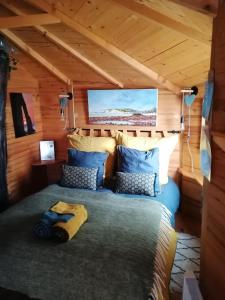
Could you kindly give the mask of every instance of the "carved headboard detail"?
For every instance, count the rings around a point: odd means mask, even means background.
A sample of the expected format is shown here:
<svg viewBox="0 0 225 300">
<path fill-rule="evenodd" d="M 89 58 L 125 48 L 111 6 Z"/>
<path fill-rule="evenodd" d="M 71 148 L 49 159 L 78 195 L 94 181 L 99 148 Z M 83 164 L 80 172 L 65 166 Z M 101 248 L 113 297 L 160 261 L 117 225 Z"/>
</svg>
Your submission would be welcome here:
<svg viewBox="0 0 225 300">
<path fill-rule="evenodd" d="M 166 130 L 160 131 L 150 130 L 130 129 L 132 130 L 126 129 L 118 129 L 118 131 L 120 131 L 131 136 L 141 137 L 139 136 L 148 137 L 154 137 L 156 136 L 161 137 L 165 137 L 171 134 L 180 133 L 180 131 L 174 131 L 176 130 L 170 131 L 164 131 Z M 71 134 L 74 133 L 79 134 L 85 136 L 110 136 L 114 136 L 114 134 L 116 130 L 112 129 L 106 129 L 82 127 L 83 128 L 77 128 L 73 129 L 73 128 L 68 129 L 68 130 Z"/>
<path fill-rule="evenodd" d="M 127 129 L 115 128 L 117 129 L 104 128 L 100 128 L 96 126 L 97 128 L 93 127 L 71 128 L 67 130 L 71 134 L 77 134 L 85 136 L 94 136 L 96 137 L 101 136 L 106 137 L 115 136 L 115 130 L 121 131 L 122 132 L 128 135 L 133 136 L 142 137 L 140 136 L 147 137 L 165 137 L 172 134 L 177 134 L 181 132 L 176 130 L 168 131 L 163 130 L 165 131 L 142 129 L 137 129 L 135 128 Z M 171 156 L 169 168 L 169 175 L 174 178 L 174 179 L 178 184 L 179 180 L 179 173 L 178 171 L 180 167 L 180 143 L 178 143 L 178 144 Z"/>
</svg>

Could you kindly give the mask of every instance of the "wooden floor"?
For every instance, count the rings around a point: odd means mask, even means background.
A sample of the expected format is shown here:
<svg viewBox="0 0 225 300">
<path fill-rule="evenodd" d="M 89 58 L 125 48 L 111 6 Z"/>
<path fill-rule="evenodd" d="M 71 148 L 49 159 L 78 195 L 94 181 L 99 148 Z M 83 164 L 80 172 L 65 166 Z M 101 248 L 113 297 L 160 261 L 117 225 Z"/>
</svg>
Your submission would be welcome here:
<svg viewBox="0 0 225 300">
<path fill-rule="evenodd" d="M 174 293 L 176 294 L 170 294 L 170 300 L 181 300 L 181 295 L 179 294 Z"/>
<path fill-rule="evenodd" d="M 176 216 L 176 226 L 175 228 L 177 232 L 182 232 L 194 235 L 198 237 L 200 237 L 201 233 L 201 221 L 195 218 L 194 218 L 182 213 L 183 212 L 178 212 Z"/>
</svg>

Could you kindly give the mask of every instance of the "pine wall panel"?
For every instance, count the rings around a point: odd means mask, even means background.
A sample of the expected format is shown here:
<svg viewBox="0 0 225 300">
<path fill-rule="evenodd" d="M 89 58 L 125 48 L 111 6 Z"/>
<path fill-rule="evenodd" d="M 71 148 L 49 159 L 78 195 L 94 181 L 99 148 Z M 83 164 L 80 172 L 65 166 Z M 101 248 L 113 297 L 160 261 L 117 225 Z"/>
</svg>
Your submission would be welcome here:
<svg viewBox="0 0 225 300">
<path fill-rule="evenodd" d="M 55 153 L 56 159 L 66 159 L 67 140 L 66 137 L 67 132 L 66 128 L 69 127 L 68 113 L 66 109 L 66 114 L 67 122 L 61 119 L 59 101 L 59 94 L 62 94 L 64 89 L 66 88 L 63 83 L 62 83 L 56 79 L 51 81 L 51 83 L 54 87 L 48 85 L 48 81 L 40 81 L 40 91 L 39 89 L 40 96 L 40 100 L 42 116 L 43 132 L 43 140 L 53 140 L 55 145 Z"/>
<path fill-rule="evenodd" d="M 180 130 L 180 122 L 181 102 L 180 97 L 175 95 L 168 91 L 164 90 L 159 90 L 158 110 L 157 121 L 157 127 L 149 127 L 145 129 L 152 130 Z M 76 91 L 75 107 L 76 109 L 76 127 L 87 127 L 93 128 L 97 125 L 88 125 L 88 110 L 87 89 L 81 89 Z M 104 125 L 104 128 L 110 128 L 114 129 L 121 128 L 129 130 L 133 129 L 138 127 L 130 126 L 120 126 Z M 144 128 L 139 127 L 140 130 L 144 130 Z"/>
<path fill-rule="evenodd" d="M 64 127 L 73 127 L 88 128 L 111 129 L 122 129 L 133 131 L 127 133 L 133 135 L 135 130 L 145 131 L 158 130 L 180 130 L 181 97 L 173 94 L 165 90 L 159 90 L 159 97 L 157 123 L 157 128 L 134 127 L 130 126 L 97 126 L 88 124 L 88 108 L 87 89 L 111 89 L 115 88 L 112 84 L 82 82 L 78 83 L 74 82 L 75 108 L 75 124 L 73 124 L 72 105 L 70 101 L 70 108 L 67 116 L 70 122 L 66 124 L 61 119 L 59 101 L 59 94 L 63 93 L 71 89 L 27 56 L 20 56 L 20 57 L 21 64 L 25 66 L 29 65 L 29 70 L 34 77 L 32 77 L 24 68 L 13 73 L 9 85 L 9 91 L 16 91 L 31 92 L 36 95 L 36 108 L 35 119 L 37 120 L 38 132 L 34 135 L 15 139 L 10 106 L 8 102 L 7 109 L 7 128 L 9 159 L 8 168 L 9 188 L 12 199 L 19 198 L 23 193 L 20 191 L 25 191 L 27 186 L 30 181 L 31 167 L 32 162 L 39 159 L 39 140 L 54 140 L 55 144 L 56 159 L 67 159 L 67 152 L 68 142 L 66 136 L 68 132 Z M 201 108 L 201 100 L 197 100 L 194 104 L 192 111 L 192 135 L 191 139 L 193 154 L 195 158 L 195 168 L 199 170 L 199 158 L 198 153 L 199 147 L 200 127 L 200 120 L 199 116 Z M 182 148 L 182 141 L 174 151 L 171 157 L 169 173 L 179 183 L 180 175 L 178 170 L 181 165 L 182 155 L 183 153 L 183 167 L 190 170 L 190 164 L 186 149 L 185 142 Z M 186 183 L 183 177 L 182 185 L 184 190 L 188 191 L 190 186 L 188 179 Z M 18 167 L 14 169 L 15 157 Z M 149 135 L 143 131 L 142 135 Z M 196 191 L 195 185 L 192 189 Z M 185 132 L 183 137 L 185 141 Z"/>
<path fill-rule="evenodd" d="M 214 92 L 212 110 L 212 120 L 210 126 L 210 132 L 212 159 L 212 164 L 211 181 L 204 180 L 203 222 L 201 240 L 201 245 L 200 282 L 204 299 L 209 300 L 214 299 L 223 300 L 225 296 L 225 255 L 224 257 L 225 249 L 225 178 L 225 117 L 224 113 L 225 103 L 225 86 L 224 82 L 225 76 L 225 36 L 224 32 L 225 22 L 225 1 L 220 1 L 218 14 L 214 21 L 213 38 L 211 65 L 214 72 Z"/>
<path fill-rule="evenodd" d="M 8 100 L 7 111 L 7 128 L 9 159 L 8 168 L 8 180 L 11 197 L 13 199 L 19 198 L 26 189 L 25 187 L 29 185 L 31 173 L 31 166 L 32 162 L 39 159 L 39 140 L 54 140 L 55 144 L 56 159 L 67 160 L 67 152 L 68 142 L 66 136 L 68 132 L 64 127 L 72 127 L 89 128 L 134 130 L 146 131 L 155 130 L 180 130 L 181 98 L 165 90 L 159 90 L 159 96 L 157 126 L 156 128 L 148 128 L 124 126 L 97 126 L 88 124 L 88 108 L 87 89 L 111 89 L 115 88 L 112 84 L 85 83 L 74 84 L 75 106 L 75 124 L 73 124 L 72 111 L 72 103 L 69 104 L 68 122 L 62 121 L 60 116 L 59 95 L 71 88 L 67 86 L 28 58 L 23 57 L 22 62 L 29 65 L 29 68 L 38 80 L 36 80 L 24 69 L 19 70 L 12 74 L 12 77 L 9 83 L 9 91 L 15 91 L 32 92 L 36 97 L 36 110 L 35 117 L 38 127 L 38 132 L 34 135 L 15 139 L 11 113 L 11 108 Z M 199 171 L 199 157 L 198 153 L 199 149 L 200 127 L 200 120 L 199 116 L 201 108 L 201 99 L 197 100 L 193 106 L 192 110 L 191 145 L 195 162 L 195 169 Z M 186 131 L 183 136 L 184 140 L 183 147 L 177 146 L 171 157 L 169 173 L 179 183 L 180 174 L 178 170 L 182 163 L 185 169 L 190 170 L 190 163 L 185 143 Z M 189 178 L 183 177 L 181 185 L 184 191 L 183 195 L 193 190 L 195 195 L 201 192 Z M 17 168 L 13 168 L 17 160 Z M 143 131 L 143 135 L 149 135 Z M 183 164 L 182 161 L 181 154 L 183 154 Z"/>
<path fill-rule="evenodd" d="M 42 116 L 43 132 L 43 140 L 55 140 L 56 158 L 67 160 L 67 152 L 68 142 L 66 136 L 69 132 L 64 129 L 66 123 L 60 119 L 60 111 L 58 95 L 66 88 L 61 82 L 55 80 L 54 85 L 54 91 L 50 86 L 50 89 L 47 82 L 44 79 L 40 84 L 40 91 L 39 89 Z M 100 129 L 107 129 L 144 130 L 150 131 L 157 128 L 151 128 L 127 126 L 110 126 L 104 125 L 100 126 L 88 124 L 88 110 L 87 89 L 109 89 L 114 87 L 111 85 L 96 85 L 94 86 L 86 84 L 80 84 L 75 86 L 74 91 L 75 100 L 74 104 L 75 108 L 75 127 L 80 128 L 99 128 L 98 136 L 101 134 Z M 181 103 L 180 98 L 165 90 L 159 90 L 159 102 L 158 111 L 157 130 L 180 130 L 180 117 Z M 180 149 L 178 145 L 171 157 L 170 168 L 170 175 L 178 181 L 178 171 L 180 164 Z M 72 103 L 70 103 L 68 117 L 71 123 L 66 125 L 72 127 L 73 127 L 72 107 Z"/>
<path fill-rule="evenodd" d="M 66 130 L 64 130 L 64 123 L 60 119 L 60 114 L 59 99 L 58 95 L 63 93 L 68 90 L 69 87 L 58 79 L 48 71 L 45 67 L 38 63 L 30 57 L 22 52 L 20 52 L 18 58 L 20 62 L 23 66 L 29 66 L 29 70 L 34 77 L 38 80 L 38 91 L 40 110 L 42 123 L 43 133 L 40 140 L 54 140 L 55 142 L 56 159 L 60 159 L 65 158 L 66 148 L 65 144 L 66 142 Z M 38 159 L 40 159 L 40 155 L 38 153 Z"/>
<path fill-rule="evenodd" d="M 39 142 L 42 138 L 42 119 L 40 109 L 40 105 L 38 93 L 38 81 L 25 69 L 19 64 L 16 71 L 12 71 L 8 85 L 8 94 L 6 106 L 6 125 L 7 137 L 8 159 L 7 176 L 9 196 L 11 203 L 20 200 L 24 196 L 32 192 L 32 162 L 39 159 Z M 12 114 L 9 93 L 11 92 L 31 93 L 33 97 L 34 112 L 36 128 L 36 133 L 31 135 L 15 138 Z"/>
<path fill-rule="evenodd" d="M 188 140 L 188 108 L 185 104 L 184 111 L 185 129 L 182 135 L 182 147 L 181 172 L 182 176 L 181 183 L 181 190 L 182 196 L 181 209 L 184 213 L 201 220 L 202 192 L 203 178 L 200 169 L 200 146 L 201 126 L 202 98 L 197 96 L 194 101 L 191 107 L 190 112 L 190 136 L 189 143 L 191 154 L 193 158 L 193 172 L 192 167 L 191 158 L 188 147 L 187 138 Z"/>
<path fill-rule="evenodd" d="M 76 127 L 83 128 L 89 128 L 112 129 L 121 129 L 129 131 L 134 130 L 152 131 L 159 130 L 169 131 L 174 130 L 180 130 L 180 121 L 181 105 L 181 101 L 180 97 L 173 94 L 165 90 L 159 90 L 158 108 L 157 123 L 157 127 L 147 127 L 124 126 L 96 125 L 88 125 L 88 108 L 87 89 L 76 89 L 75 106 L 75 117 Z M 179 175 L 178 170 L 180 166 L 180 145 L 178 145 L 173 153 L 171 157 L 169 173 L 178 183 L 179 179 Z"/>
</svg>

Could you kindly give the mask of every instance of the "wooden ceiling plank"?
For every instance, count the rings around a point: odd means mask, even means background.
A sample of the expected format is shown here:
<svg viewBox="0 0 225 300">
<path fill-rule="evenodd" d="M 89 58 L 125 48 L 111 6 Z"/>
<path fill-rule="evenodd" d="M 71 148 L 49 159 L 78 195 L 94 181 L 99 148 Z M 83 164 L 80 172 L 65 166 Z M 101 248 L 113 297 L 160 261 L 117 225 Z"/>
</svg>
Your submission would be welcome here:
<svg viewBox="0 0 225 300">
<path fill-rule="evenodd" d="M 138 0 L 112 0 L 115 2 L 143 17 L 155 22 L 161 25 L 161 26 L 169 28 L 175 31 L 183 34 L 187 37 L 191 39 L 202 43 L 209 46 L 210 48 L 211 42 L 211 37 L 210 37 L 199 31 L 190 26 L 190 27 L 163 14 L 147 5 L 142 1 Z"/>
<path fill-rule="evenodd" d="M 4 29 L 22 27 L 33 26 L 37 25 L 46 24 L 51 24 L 60 23 L 60 21 L 58 18 L 47 13 L 43 13 L 41 14 L 37 14 L 18 16 L 0 17 L 0 29 Z"/>
<path fill-rule="evenodd" d="M 219 4 L 218 0 L 169 0 L 183 6 L 185 6 L 189 8 L 197 11 L 203 13 L 208 14 L 214 16 L 216 16 L 218 8 L 218 4 Z"/>
<path fill-rule="evenodd" d="M 100 67 L 88 58 L 72 47 L 54 34 L 52 33 L 44 27 L 42 26 L 34 26 L 37 30 L 57 44 L 83 62 L 91 68 L 110 82 L 122 88 L 124 87 L 123 83 L 119 81 L 114 77 Z M 24 15 L 24 12 L 19 8 L 15 6 L 15 2 L 13 5 L 12 1 L 8 3 L 3 3 L 4 6 L 13 12 L 19 15 Z"/>
<path fill-rule="evenodd" d="M 172 73 L 181 71 L 190 66 L 194 68 L 196 64 L 198 64 L 200 60 L 207 59 L 209 60 L 210 54 L 209 50 L 206 46 L 202 47 L 197 42 L 193 43 L 189 40 L 182 43 L 171 49 L 145 62 L 146 65 L 153 69 L 157 72 L 168 78 L 172 78 L 170 76 Z"/>
<path fill-rule="evenodd" d="M 37 26 L 36 29 L 37 29 L 45 35 L 45 36 L 49 38 L 57 44 L 61 46 L 61 47 L 69 52 L 73 55 L 91 68 L 100 75 L 102 76 L 110 82 L 122 88 L 124 87 L 123 83 L 119 81 L 111 75 L 96 64 L 88 58 L 86 57 L 78 51 L 52 33 L 48 30 L 41 26 Z"/>
<path fill-rule="evenodd" d="M 7 29 L 1 29 L 0 31 L 8 38 L 20 48 L 32 57 L 47 69 L 58 78 L 62 81 L 69 85 L 71 84 L 71 80 L 63 73 L 42 56 L 32 48 L 29 46 L 21 39 L 15 34 L 9 30 Z"/>
<path fill-rule="evenodd" d="M 174 73 L 169 75 L 172 80 L 176 83 L 185 88 L 190 87 L 195 85 L 197 86 L 200 84 L 205 83 L 208 77 L 209 63 L 208 59 L 207 61 L 203 61 L 193 68 L 193 66 L 185 69 L 181 71 L 175 72 Z"/>
<path fill-rule="evenodd" d="M 157 73 L 147 67 L 127 54 L 126 53 L 92 32 L 74 20 L 70 18 L 62 12 L 55 8 L 55 6 L 49 5 L 46 1 L 42 0 L 37 1 L 33 0 L 24 0 L 27 2 L 49 13 L 54 15 L 58 18 L 64 23 L 71 28 L 83 35 L 90 40 L 107 51 L 146 76 L 161 86 L 171 91 L 176 94 L 180 93 L 180 88 Z"/>
</svg>

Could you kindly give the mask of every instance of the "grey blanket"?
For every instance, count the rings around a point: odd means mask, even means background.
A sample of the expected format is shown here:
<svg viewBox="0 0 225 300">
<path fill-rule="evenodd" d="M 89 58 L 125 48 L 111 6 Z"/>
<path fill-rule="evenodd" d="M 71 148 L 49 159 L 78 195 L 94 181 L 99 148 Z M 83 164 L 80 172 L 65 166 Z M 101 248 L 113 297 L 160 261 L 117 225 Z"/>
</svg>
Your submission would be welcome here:
<svg viewBox="0 0 225 300">
<path fill-rule="evenodd" d="M 52 185 L 42 191 L 27 198 L 12 207 L 0 215 L 0 287 L 19 291 L 31 297 L 46 300 L 146 300 L 153 285 L 154 260 L 159 233 L 160 223 L 163 215 L 164 207 L 157 202 L 143 199 L 130 199 L 112 193 L 63 188 L 57 185 Z M 40 240 L 33 236 L 32 227 L 39 219 L 41 214 L 53 204 L 59 200 L 71 203 L 83 203 L 88 211 L 88 220 L 80 229 L 77 235 L 69 242 L 62 244 L 52 241 Z"/>
</svg>

